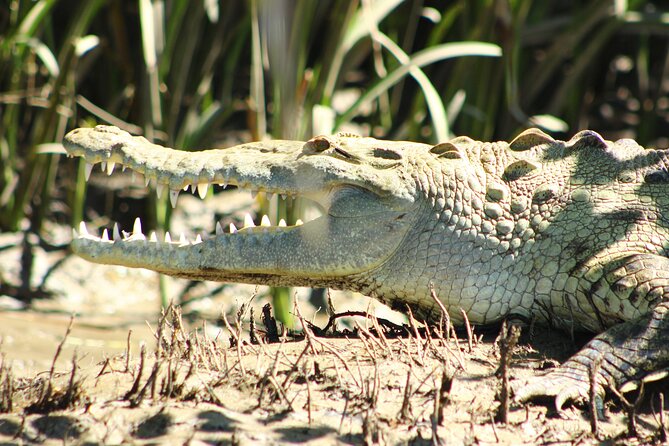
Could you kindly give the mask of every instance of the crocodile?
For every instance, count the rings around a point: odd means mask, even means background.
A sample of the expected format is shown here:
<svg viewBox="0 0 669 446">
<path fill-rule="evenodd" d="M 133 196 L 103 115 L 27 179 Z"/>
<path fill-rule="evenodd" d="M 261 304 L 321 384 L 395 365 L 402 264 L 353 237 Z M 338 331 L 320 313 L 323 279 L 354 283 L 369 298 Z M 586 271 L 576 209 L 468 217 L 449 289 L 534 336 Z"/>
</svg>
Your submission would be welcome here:
<svg viewBox="0 0 669 446">
<path fill-rule="evenodd" d="M 142 174 L 161 193 L 168 190 L 173 207 L 181 190 L 190 187 L 204 195 L 212 183 L 268 193 L 304 197 L 321 207 L 322 216 L 302 224 L 272 224 L 265 216 L 258 227 L 248 217 L 244 228 L 225 230 L 217 222 L 215 234 L 172 240 L 168 231 L 164 241 L 143 234 L 139 220 L 131 232 L 90 234 L 83 222 L 74 233 L 72 248 L 77 255 L 94 262 L 144 268 L 184 278 L 285 286 L 308 286 L 357 291 L 430 322 L 441 318 L 444 307 L 455 323 L 489 324 L 504 320 L 534 322 L 573 331 L 590 331 L 596 336 L 564 363 L 513 388 L 518 403 L 544 396 L 552 399 L 559 410 L 567 401 L 588 399 L 591 370 L 595 370 L 594 389 L 599 399 L 611 388 L 624 391 L 666 376 L 669 365 L 669 233 L 669 151 L 645 149 L 629 138 L 609 142 L 593 131 L 581 131 L 568 141 L 559 141 L 537 129 L 527 129 L 510 142 L 479 142 L 463 136 L 437 144 L 382 140 L 345 134 L 315 137 L 306 142 L 273 140 L 195 152 L 168 149 L 108 125 L 70 131 L 63 141 L 68 154 L 85 158 L 87 175 L 97 162 L 110 174 L 118 164 Z"/>
</svg>

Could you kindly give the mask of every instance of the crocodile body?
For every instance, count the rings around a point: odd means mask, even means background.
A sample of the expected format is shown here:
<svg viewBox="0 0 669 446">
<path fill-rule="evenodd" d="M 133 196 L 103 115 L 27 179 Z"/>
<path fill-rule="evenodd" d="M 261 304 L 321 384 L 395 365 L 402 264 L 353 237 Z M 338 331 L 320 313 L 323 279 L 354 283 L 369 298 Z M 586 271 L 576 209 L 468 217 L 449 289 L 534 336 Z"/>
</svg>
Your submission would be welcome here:
<svg viewBox="0 0 669 446">
<path fill-rule="evenodd" d="M 314 286 L 359 291 L 403 312 L 408 305 L 419 318 L 436 319 L 441 313 L 431 295 L 432 289 L 457 324 L 463 310 L 473 324 L 489 324 L 505 319 L 534 320 L 570 331 L 583 330 L 600 333 L 577 354 L 551 372 L 515 389 L 518 401 L 544 395 L 555 396 L 558 407 L 570 399 L 584 398 L 588 393 L 590 368 L 599 363 L 597 391 L 601 396 L 610 385 L 625 391 L 642 381 L 661 378 L 669 364 L 669 302 L 669 152 L 644 149 L 632 140 L 606 141 L 593 131 L 582 131 L 566 142 L 558 141 L 536 129 L 526 131 L 510 142 L 480 142 L 462 137 L 434 146 L 420 143 L 388 141 L 342 135 L 316 137 L 309 141 L 268 141 L 203 152 L 182 152 L 157 146 L 112 127 L 99 126 L 94 129 L 77 129 L 68 134 L 63 142 L 69 154 L 84 157 L 89 165 L 104 162 L 109 173 L 117 163 L 142 173 L 162 190 L 169 190 L 174 205 L 179 190 L 190 185 L 204 190 L 209 183 L 232 184 L 245 189 L 307 197 L 323 208 L 322 217 L 298 226 L 232 228 L 200 241 L 149 242 L 138 227 L 132 234 L 96 237 L 82 228 L 72 242 L 75 253 L 96 262 L 147 268 L 178 277 L 275 285 Z"/>
</svg>

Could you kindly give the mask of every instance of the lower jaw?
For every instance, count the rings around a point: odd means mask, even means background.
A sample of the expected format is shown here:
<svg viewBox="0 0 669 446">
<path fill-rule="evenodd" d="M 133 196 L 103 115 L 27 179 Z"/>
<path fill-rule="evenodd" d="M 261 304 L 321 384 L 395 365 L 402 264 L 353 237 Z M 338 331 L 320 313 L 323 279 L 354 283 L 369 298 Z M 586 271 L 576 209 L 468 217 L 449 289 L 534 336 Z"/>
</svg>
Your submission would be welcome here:
<svg viewBox="0 0 669 446">
<path fill-rule="evenodd" d="M 309 286 L 343 288 L 344 278 L 353 274 L 357 275 L 378 266 L 382 259 L 395 250 L 398 239 L 390 234 L 383 234 L 379 227 L 371 224 L 353 224 L 352 219 L 321 217 L 304 225 L 281 228 L 267 227 L 249 227 L 233 233 L 224 233 L 206 238 L 198 237 L 194 239 L 160 240 L 152 234 L 146 237 L 141 231 L 141 223 L 136 224 L 134 232 L 123 234 L 116 230 L 117 239 L 103 235 L 99 237 L 89 234 L 83 224 L 75 235 L 72 246 L 75 253 L 93 262 L 143 268 L 178 277 L 229 282 L 237 282 L 284 286 Z"/>
</svg>

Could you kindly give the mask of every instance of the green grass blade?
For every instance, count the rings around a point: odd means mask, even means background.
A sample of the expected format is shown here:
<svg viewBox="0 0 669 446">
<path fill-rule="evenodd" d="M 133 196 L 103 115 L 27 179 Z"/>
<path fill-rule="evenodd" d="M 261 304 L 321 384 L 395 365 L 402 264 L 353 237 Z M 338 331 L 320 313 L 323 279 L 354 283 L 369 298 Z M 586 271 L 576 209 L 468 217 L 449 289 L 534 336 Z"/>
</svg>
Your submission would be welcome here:
<svg viewBox="0 0 669 446">
<path fill-rule="evenodd" d="M 409 74 L 413 77 L 420 87 L 424 96 L 432 119 L 432 123 L 437 141 L 445 141 L 451 138 L 449 123 L 443 102 L 439 93 L 425 73 L 419 67 L 411 66 L 411 59 L 394 41 L 384 34 L 380 32 L 373 32 L 373 38 L 386 48 L 401 64 L 410 66 Z"/>
<path fill-rule="evenodd" d="M 58 0 L 40 0 L 34 5 L 22 21 L 16 33 L 21 36 L 34 36 L 45 18 L 47 18 L 51 10 Z"/>
<path fill-rule="evenodd" d="M 33 49 L 36 55 L 41 61 L 49 73 L 49 75 L 55 78 L 60 74 L 60 68 L 56 59 L 53 53 L 49 48 L 49 47 L 39 40 L 35 38 L 30 38 L 24 39 L 23 36 L 18 36 L 15 42 L 19 45 L 23 44 Z"/>
<path fill-rule="evenodd" d="M 398 82 L 413 69 L 422 67 L 435 62 L 451 58 L 470 56 L 497 57 L 501 56 L 501 48 L 497 45 L 489 43 L 479 42 L 461 42 L 457 43 L 448 43 L 429 48 L 415 53 L 407 64 L 401 66 L 379 81 L 365 92 L 350 108 L 337 119 L 335 128 L 339 128 L 342 124 L 350 121 L 357 113 L 361 107 L 369 106 L 374 100 Z"/>
<path fill-rule="evenodd" d="M 336 48 L 328 71 L 326 80 L 323 89 L 323 101 L 324 105 L 328 105 L 331 98 L 334 93 L 337 81 L 340 75 L 343 62 L 346 56 L 349 52 L 359 40 L 368 35 L 372 27 L 378 27 L 378 24 L 400 4 L 402 0 L 383 0 L 372 2 L 368 8 L 360 8 L 350 15 L 351 18 L 346 23 L 346 30 L 341 40 L 341 44 Z M 358 3 L 350 2 L 352 8 Z"/>
<path fill-rule="evenodd" d="M 250 97 L 251 101 L 251 111 L 255 117 L 253 127 L 250 129 L 253 135 L 253 139 L 258 140 L 264 139 L 267 129 L 267 124 L 264 82 L 264 72 L 262 64 L 262 52 L 258 6 L 258 0 L 251 0 L 252 9 L 251 32 L 252 38 L 251 42 L 252 48 Z"/>
<path fill-rule="evenodd" d="M 203 4 L 208 18 L 210 22 L 214 23 L 218 22 L 220 13 L 219 9 L 219 5 L 217 0 L 203 0 Z"/>
<path fill-rule="evenodd" d="M 369 34 L 371 27 L 377 27 L 380 22 L 402 2 L 402 0 L 384 0 L 380 1 L 371 2 L 368 8 L 361 8 L 351 21 L 342 42 L 341 46 L 344 53 L 348 52 L 358 41 Z"/>
<path fill-rule="evenodd" d="M 155 69 L 157 64 L 156 44 L 155 37 L 156 33 L 155 28 L 154 8 L 150 0 L 139 0 L 139 6 L 141 30 L 142 46 L 144 59 L 147 70 L 151 71 Z"/>
<path fill-rule="evenodd" d="M 162 42 L 157 42 L 157 37 L 162 35 L 162 26 L 161 24 L 162 14 L 156 12 L 164 9 L 163 1 L 156 1 L 152 4 L 151 0 L 140 0 L 139 5 L 143 55 L 149 83 L 148 102 L 148 108 L 150 115 L 150 126 L 147 130 L 147 137 L 152 140 L 155 129 L 161 128 L 163 123 L 159 86 L 160 82 L 157 66 L 159 56 L 158 51 L 163 47 Z"/>
<path fill-rule="evenodd" d="M 89 35 L 80 37 L 75 40 L 75 55 L 79 58 L 81 57 L 96 47 L 100 44 L 100 38 L 96 35 Z"/>
</svg>

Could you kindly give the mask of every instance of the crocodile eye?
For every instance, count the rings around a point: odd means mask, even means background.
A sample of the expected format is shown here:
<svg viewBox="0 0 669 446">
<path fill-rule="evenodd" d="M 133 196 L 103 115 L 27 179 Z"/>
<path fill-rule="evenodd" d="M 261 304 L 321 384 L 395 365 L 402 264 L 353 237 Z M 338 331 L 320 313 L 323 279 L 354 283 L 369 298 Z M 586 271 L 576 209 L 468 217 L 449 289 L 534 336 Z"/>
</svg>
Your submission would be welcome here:
<svg viewBox="0 0 669 446">
<path fill-rule="evenodd" d="M 651 184 L 664 184 L 669 183 L 669 172 L 664 169 L 657 170 L 651 171 L 645 174 L 644 179 L 645 182 Z"/>
<path fill-rule="evenodd" d="M 374 148 L 372 153 L 374 157 L 392 160 L 399 160 L 402 158 L 401 154 L 391 150 L 384 148 Z"/>
<path fill-rule="evenodd" d="M 306 142 L 306 148 L 314 152 L 322 152 L 330 148 L 331 144 L 328 138 L 324 136 L 317 136 Z"/>
</svg>

